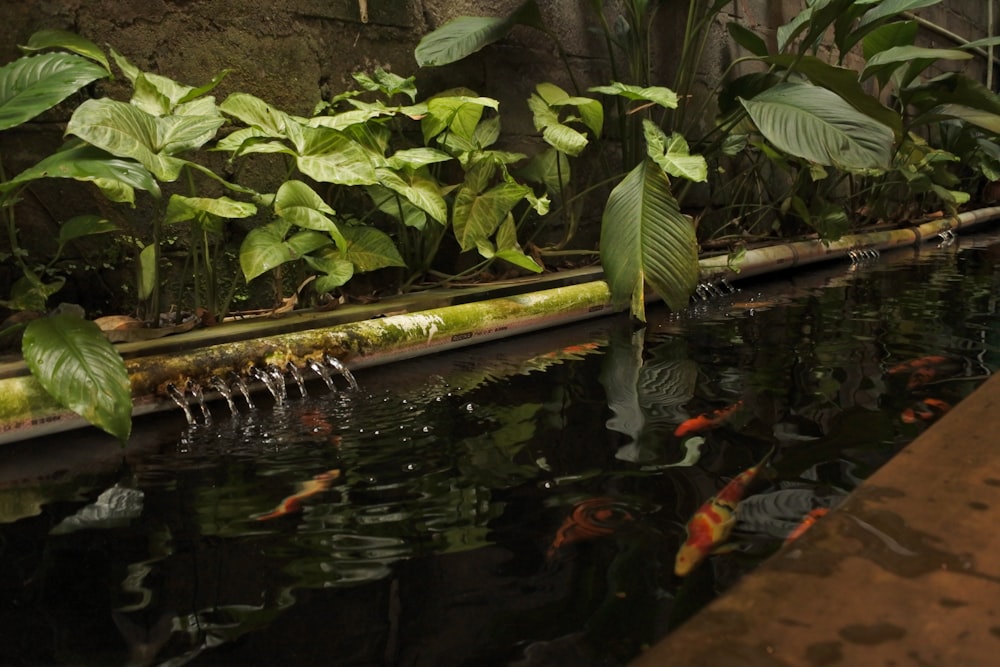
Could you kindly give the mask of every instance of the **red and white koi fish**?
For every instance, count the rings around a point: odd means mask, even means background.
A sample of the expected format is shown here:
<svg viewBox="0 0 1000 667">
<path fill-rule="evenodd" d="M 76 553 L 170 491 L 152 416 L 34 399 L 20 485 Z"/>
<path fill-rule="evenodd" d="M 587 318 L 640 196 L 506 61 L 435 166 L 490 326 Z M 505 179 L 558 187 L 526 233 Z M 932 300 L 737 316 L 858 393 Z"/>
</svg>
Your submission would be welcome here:
<svg viewBox="0 0 1000 667">
<path fill-rule="evenodd" d="M 614 533 L 625 522 L 635 519 L 630 512 L 621 506 L 620 502 L 608 497 L 597 497 L 585 500 L 575 505 L 570 515 L 564 520 L 546 554 L 547 560 L 552 560 L 560 549 L 571 543 L 603 537 Z"/>
<path fill-rule="evenodd" d="M 724 486 L 719 492 L 704 503 L 695 513 L 689 521 L 686 527 L 687 538 L 678 551 L 675 561 L 675 574 L 682 577 L 687 575 L 699 564 L 727 540 L 736 521 L 736 511 L 750 484 L 770 459 L 774 449 L 757 464 L 744 471 Z"/>
<path fill-rule="evenodd" d="M 677 438 L 716 428 L 737 412 L 743 408 L 743 401 L 739 400 L 733 404 L 709 413 L 703 413 L 695 417 L 688 419 L 683 422 L 675 429 L 674 434 Z"/>
<path fill-rule="evenodd" d="M 818 520 L 829 512 L 829 508 L 820 507 L 811 510 L 803 519 L 788 535 L 784 541 L 784 545 L 787 545 L 800 537 L 814 525 Z"/>
<path fill-rule="evenodd" d="M 317 475 L 313 479 L 299 484 L 299 490 L 294 494 L 285 498 L 275 509 L 270 512 L 252 517 L 258 521 L 269 520 L 301 511 L 304 499 L 327 490 L 335 479 L 339 478 L 340 472 L 337 468 Z"/>
<path fill-rule="evenodd" d="M 944 401 L 934 398 L 925 398 L 918 401 L 902 412 L 900 418 L 905 423 L 929 422 L 937 420 L 951 409 L 951 405 Z"/>
<path fill-rule="evenodd" d="M 919 387 L 937 378 L 939 374 L 945 367 L 957 365 L 957 359 L 941 355 L 929 355 L 901 363 L 887 370 L 887 374 L 891 376 L 908 375 L 907 389 L 913 389 Z"/>
</svg>

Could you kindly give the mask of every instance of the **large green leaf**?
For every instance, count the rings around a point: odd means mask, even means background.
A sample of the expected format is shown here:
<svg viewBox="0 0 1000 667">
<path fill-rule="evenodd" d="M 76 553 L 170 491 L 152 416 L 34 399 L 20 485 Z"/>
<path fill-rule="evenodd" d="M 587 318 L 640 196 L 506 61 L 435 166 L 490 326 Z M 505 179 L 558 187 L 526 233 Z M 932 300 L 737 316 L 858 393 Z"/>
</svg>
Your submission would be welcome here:
<svg viewBox="0 0 1000 667">
<path fill-rule="evenodd" d="M 59 314 L 32 321 L 25 330 L 22 345 L 24 358 L 32 373 L 42 386 L 62 405 L 82 416 L 89 422 L 111 434 L 123 442 L 128 439 L 131 429 L 131 388 L 124 361 L 95 323 L 72 315 Z"/>
<path fill-rule="evenodd" d="M 255 96 L 245 93 L 232 93 L 218 106 L 222 112 L 238 119 L 247 125 L 256 128 L 267 136 L 278 138 L 287 138 L 287 125 L 294 121 L 290 115 L 273 107 Z"/>
<path fill-rule="evenodd" d="M 83 87 L 96 80 L 108 76 L 108 72 L 98 64 L 80 56 L 64 53 L 46 53 L 38 55 L 22 57 L 0 68 L 0 131 L 23 123 L 59 103 Z"/>
<path fill-rule="evenodd" d="M 130 190 L 136 188 L 148 191 L 156 197 L 160 197 L 160 187 L 150 172 L 137 162 L 118 158 L 98 148 L 84 144 L 69 145 L 22 172 L 9 181 L 0 185 L 0 192 L 30 181 L 46 177 L 61 178 L 72 178 L 77 180 L 94 182 L 103 187 L 112 182 L 126 186 Z M 133 202 L 135 197 L 128 197 L 127 202 Z"/>
<path fill-rule="evenodd" d="M 282 184 L 277 193 L 274 204 L 275 213 L 282 219 L 299 227 L 329 234 L 339 247 L 344 248 L 345 240 L 336 224 L 328 216 L 335 213 L 313 189 L 304 182 L 292 180 Z"/>
<path fill-rule="evenodd" d="M 348 282 L 354 275 L 354 264 L 335 253 L 328 256 L 311 256 L 307 255 L 303 258 L 311 268 L 321 273 L 316 279 L 312 286 L 315 291 L 321 293 L 328 292 Z"/>
<path fill-rule="evenodd" d="M 838 47 L 842 54 L 846 54 L 860 41 L 881 27 L 885 27 L 887 21 L 901 15 L 902 13 L 937 4 L 941 0 L 882 0 L 866 11 L 861 16 L 857 26 L 853 30 L 845 31 L 838 35 Z M 864 7 L 859 3 L 858 7 L 847 13 L 854 16 Z"/>
<path fill-rule="evenodd" d="M 160 180 L 170 182 L 175 181 L 186 163 L 172 154 L 201 146 L 212 137 L 224 121 L 221 117 L 189 116 L 175 116 L 155 117 L 131 105 L 106 98 L 87 100 L 74 111 L 66 131 L 116 156 L 132 158 L 140 163 Z"/>
<path fill-rule="evenodd" d="M 463 250 L 470 250 L 477 247 L 479 241 L 490 237 L 514 206 L 531 192 L 529 187 L 514 183 L 503 182 L 481 193 L 464 185 L 459 191 L 454 202 L 452 223 L 455 236 Z"/>
<path fill-rule="evenodd" d="M 366 272 L 388 267 L 402 267 L 406 265 L 391 238 L 383 232 L 372 227 L 364 226 L 352 226 L 344 228 L 343 233 L 346 240 L 346 246 L 341 253 L 342 257 L 351 262 L 359 272 Z"/>
<path fill-rule="evenodd" d="M 899 114 L 881 104 L 878 99 L 864 90 L 859 81 L 857 71 L 850 69 L 831 65 L 814 56 L 797 56 L 790 54 L 781 54 L 760 59 L 783 68 L 791 68 L 804 75 L 813 83 L 834 92 L 858 110 L 892 129 L 897 139 L 902 136 L 902 121 Z"/>
<path fill-rule="evenodd" d="M 497 230 L 496 237 L 496 250 L 489 246 L 484 247 L 482 242 L 479 247 L 480 254 L 488 258 L 492 256 L 503 260 L 534 273 L 541 273 L 544 268 L 524 253 L 516 237 L 516 226 L 512 215 L 508 214 Z"/>
<path fill-rule="evenodd" d="M 907 45 L 889 48 L 873 55 L 868 61 L 860 76 L 862 81 L 876 75 L 883 76 L 886 71 L 893 71 L 904 66 L 907 68 L 907 75 L 901 83 L 905 86 L 919 73 L 938 60 L 947 60 L 956 61 L 973 59 L 973 54 L 957 49 L 936 49 Z"/>
<path fill-rule="evenodd" d="M 88 39 L 74 33 L 62 30 L 50 29 L 46 30 L 40 30 L 31 35 L 27 43 L 21 47 L 25 52 L 39 51 L 49 49 L 60 49 L 70 51 L 97 62 L 110 73 L 110 65 L 108 59 L 100 48 Z"/>
<path fill-rule="evenodd" d="M 257 210 L 256 206 L 250 203 L 240 202 L 224 196 L 218 198 L 190 197 L 174 194 L 169 199 L 163 223 L 167 224 L 191 220 L 202 214 L 207 214 L 218 218 L 237 219 L 245 218 L 255 214 Z"/>
<path fill-rule="evenodd" d="M 290 223 L 280 220 L 251 230 L 244 239 L 240 249 L 240 265 L 245 277 L 248 282 L 272 269 L 285 263 L 299 259 L 308 253 L 333 243 L 328 235 L 310 230 L 304 230 L 293 235 L 286 240 L 285 236 L 290 228 Z"/>
<path fill-rule="evenodd" d="M 460 16 L 450 21 L 422 38 L 413 53 L 419 66 L 423 67 L 444 65 L 458 61 L 505 37 L 516 24 L 523 24 L 538 28 L 543 27 L 535 0 L 528 0 L 508 17 L 482 17 Z"/>
<path fill-rule="evenodd" d="M 346 185 L 369 185 L 377 182 L 374 165 L 367 150 L 340 131 L 324 127 L 314 128 L 291 122 L 286 128 L 297 152 L 297 166 L 302 173 L 318 181 Z"/>
<path fill-rule="evenodd" d="M 376 173 L 381 184 L 406 198 L 411 203 L 427 213 L 435 220 L 445 226 L 448 220 L 447 204 L 442 194 L 439 184 L 433 179 L 423 176 L 419 172 L 401 173 L 385 168 L 379 168 Z M 398 218 L 398 212 L 393 214 Z"/>
<path fill-rule="evenodd" d="M 497 110 L 500 102 L 491 98 L 466 95 L 442 95 L 428 100 L 427 113 L 420 122 L 425 144 L 429 143 L 431 139 L 446 131 L 469 143 L 471 147 L 475 147 L 476 130 L 486 108 Z"/>
<path fill-rule="evenodd" d="M 60 227 L 58 237 L 58 244 L 63 245 L 78 238 L 119 230 L 117 226 L 113 223 L 96 215 L 81 215 L 72 218 L 64 222 Z"/>
<path fill-rule="evenodd" d="M 948 118 L 956 118 L 994 133 L 1000 135 L 1000 115 L 986 110 L 974 108 L 958 104 L 941 104 L 929 110 L 918 119 L 921 123 L 936 122 Z"/>
<path fill-rule="evenodd" d="M 784 83 L 750 99 L 741 101 L 761 133 L 777 148 L 793 155 L 827 166 L 856 170 L 889 168 L 894 139 L 894 132 L 887 126 L 858 111 L 838 95 L 822 87 L 799 83 Z"/>
<path fill-rule="evenodd" d="M 697 244 L 693 222 L 682 214 L 662 170 L 648 158 L 635 167 L 610 194 L 602 219 L 601 238 L 601 259 L 613 302 L 621 306 L 630 302 L 632 314 L 640 320 L 645 320 L 644 301 L 644 287 L 647 282 L 671 308 L 677 310 L 685 306 L 697 283 L 699 273 Z"/>
<path fill-rule="evenodd" d="M 586 135 L 561 122 L 557 112 L 539 94 L 532 94 L 528 100 L 528 105 L 533 115 L 533 121 L 536 129 L 542 131 L 544 141 L 561 152 L 577 157 L 589 143 Z"/>
<path fill-rule="evenodd" d="M 409 227 L 421 230 L 426 226 L 427 214 L 401 195 L 381 185 L 366 186 L 366 191 L 378 210 L 389 215 Z"/>
</svg>

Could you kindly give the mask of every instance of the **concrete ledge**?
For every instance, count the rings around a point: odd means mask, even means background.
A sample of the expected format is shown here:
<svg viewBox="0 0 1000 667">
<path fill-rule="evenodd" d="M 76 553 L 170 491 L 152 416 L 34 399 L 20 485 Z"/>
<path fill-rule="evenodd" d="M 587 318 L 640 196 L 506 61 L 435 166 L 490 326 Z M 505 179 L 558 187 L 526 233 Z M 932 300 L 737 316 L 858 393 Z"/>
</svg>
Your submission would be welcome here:
<svg viewBox="0 0 1000 667">
<path fill-rule="evenodd" d="M 838 507 L 795 543 L 786 547 L 687 623 L 632 663 L 632 667 L 664 666 L 707 667 L 912 665 L 946 667 L 1000 664 L 1000 417 L 1000 376 L 991 378 L 858 488 Z"/>
</svg>

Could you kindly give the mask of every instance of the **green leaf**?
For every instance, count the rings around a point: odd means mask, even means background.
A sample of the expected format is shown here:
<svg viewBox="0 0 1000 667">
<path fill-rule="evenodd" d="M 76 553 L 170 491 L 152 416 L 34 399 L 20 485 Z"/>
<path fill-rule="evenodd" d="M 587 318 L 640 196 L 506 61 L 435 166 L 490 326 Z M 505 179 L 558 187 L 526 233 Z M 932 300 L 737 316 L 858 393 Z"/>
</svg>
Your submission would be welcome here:
<svg viewBox="0 0 1000 667">
<path fill-rule="evenodd" d="M 838 40 L 838 47 L 842 53 L 848 52 L 859 42 L 877 30 L 886 26 L 885 22 L 900 15 L 900 14 L 939 3 L 941 0 L 881 0 L 861 16 L 857 27 Z M 855 9 L 852 15 L 857 13 Z"/>
<path fill-rule="evenodd" d="M 99 328 L 92 322 L 70 315 L 54 315 L 32 321 L 25 330 L 21 350 L 32 373 L 46 391 L 62 405 L 82 416 L 90 423 L 106 431 L 123 442 L 128 439 L 131 429 L 131 387 L 124 361 Z"/>
<path fill-rule="evenodd" d="M 132 158 L 141 164 L 160 180 L 170 182 L 175 181 L 186 162 L 171 155 L 201 145 L 212 137 L 224 121 L 221 117 L 155 117 L 131 105 L 106 98 L 87 100 L 75 110 L 65 131 L 116 156 Z"/>
<path fill-rule="evenodd" d="M 372 185 L 365 188 L 377 209 L 401 222 L 406 226 L 421 230 L 426 226 L 427 214 L 408 200 L 397 193 L 381 185 Z"/>
<path fill-rule="evenodd" d="M 35 32 L 29 39 L 27 44 L 20 47 L 26 52 L 50 49 L 61 49 L 73 52 L 98 63 L 110 74 L 110 64 L 104 53 L 96 44 L 85 38 L 69 31 L 49 29 Z"/>
<path fill-rule="evenodd" d="M 24 275 L 15 281 L 10 290 L 9 300 L 0 301 L 0 304 L 13 310 L 24 310 L 40 312 L 45 311 L 48 298 L 60 290 L 65 284 L 65 278 L 59 278 L 50 283 L 44 283 L 31 270 L 25 270 Z"/>
<path fill-rule="evenodd" d="M 58 237 L 58 244 L 63 245 L 78 238 L 115 231 L 119 228 L 116 225 L 105 219 L 95 215 L 81 215 L 72 218 L 63 223 L 60 227 Z"/>
<path fill-rule="evenodd" d="M 947 118 L 956 118 L 996 134 L 1000 134 L 1000 115 L 986 110 L 974 108 L 958 104 L 942 104 L 921 115 L 919 120 L 921 124 L 938 121 Z"/>
<path fill-rule="evenodd" d="M 348 282 L 354 276 L 354 266 L 351 262 L 336 255 L 328 256 L 307 256 L 303 257 L 309 266 L 323 275 L 317 277 L 312 286 L 315 291 L 319 293 L 328 292 Z"/>
<path fill-rule="evenodd" d="M 254 204 L 236 201 L 224 196 L 217 198 L 189 197 L 173 194 L 170 198 L 164 218 L 164 223 L 169 224 L 193 219 L 200 214 L 208 214 L 219 218 L 236 219 L 246 218 L 256 213 L 257 209 Z"/>
<path fill-rule="evenodd" d="M 869 59 L 861 73 L 860 79 L 863 81 L 874 76 L 883 74 L 887 71 L 891 72 L 902 66 L 906 66 L 910 71 L 902 85 L 908 84 L 921 71 L 938 60 L 947 60 L 956 61 L 973 59 L 973 54 L 957 49 L 938 49 L 913 46 L 898 46 L 889 48 L 874 55 Z"/>
<path fill-rule="evenodd" d="M 528 0 L 508 17 L 482 17 L 460 16 L 450 21 L 422 38 L 413 52 L 419 67 L 441 66 L 458 61 L 505 37 L 515 25 L 522 24 L 538 28 L 542 28 L 539 10 L 534 0 Z"/>
<path fill-rule="evenodd" d="M 665 108 L 677 108 L 678 98 L 676 93 L 668 88 L 655 86 L 651 87 L 642 87 L 615 81 L 606 86 L 590 87 L 588 91 L 619 96 L 632 101 L 647 102 L 653 102 Z"/>
<path fill-rule="evenodd" d="M 462 95 L 447 95 L 431 98 L 427 103 L 427 115 L 420 121 L 425 144 L 446 130 L 469 143 L 474 145 L 475 133 L 486 107 L 497 111 L 500 102 L 491 98 Z"/>
<path fill-rule="evenodd" d="M 267 136 L 275 138 L 287 138 L 287 126 L 294 121 L 290 115 L 273 107 L 255 96 L 245 93 L 232 93 L 219 106 L 220 111 L 228 115 L 234 117 L 251 127 L 256 128 Z"/>
<path fill-rule="evenodd" d="M 822 87 L 797 83 L 785 83 L 768 90 L 752 99 L 741 101 L 762 134 L 780 150 L 820 164 L 847 169 L 889 169 L 894 139 L 893 130 L 858 111 L 836 94 Z"/>
<path fill-rule="evenodd" d="M 552 194 L 559 194 L 571 181 L 571 167 L 568 157 L 562 152 L 550 147 L 535 156 L 522 168 L 518 170 L 519 177 L 530 182 L 544 184 L 547 191 Z"/>
<path fill-rule="evenodd" d="M 528 104 L 533 114 L 534 126 L 543 133 L 543 139 L 550 145 L 562 152 L 572 156 L 577 156 L 588 145 L 588 140 L 585 135 L 570 127 L 560 122 L 557 112 L 540 96 L 532 93 L 528 100 Z"/>
<path fill-rule="evenodd" d="M 783 68 L 791 68 L 804 75 L 813 83 L 834 92 L 857 110 L 891 128 L 896 138 L 900 138 L 903 132 L 902 119 L 899 114 L 881 104 L 878 99 L 864 90 L 859 81 L 857 71 L 850 69 L 831 65 L 814 56 L 797 56 L 790 54 L 781 54 L 760 59 Z"/>
<path fill-rule="evenodd" d="M 541 273 L 544 269 L 540 266 L 529 256 L 525 255 L 516 237 L 516 226 L 512 215 L 508 214 L 497 230 L 496 238 L 497 246 L 493 256 L 525 269 L 534 273 Z"/>
<path fill-rule="evenodd" d="M 425 147 L 417 147 L 417 148 L 397 150 L 387 161 L 387 166 L 393 169 L 399 170 L 405 168 L 410 169 L 414 169 L 431 164 L 448 161 L 453 159 L 451 155 L 442 151 L 433 148 Z"/>
<path fill-rule="evenodd" d="M 0 68 L 0 131 L 16 126 L 54 106 L 93 81 L 109 76 L 108 72 L 96 63 L 76 55 L 64 53 L 46 53 L 38 55 L 22 57 Z"/>
<path fill-rule="evenodd" d="M 373 227 L 365 226 L 350 226 L 344 228 L 343 232 L 346 239 L 346 246 L 341 252 L 341 257 L 353 264 L 357 271 L 366 272 L 388 267 L 404 267 L 405 263 L 392 240 L 387 234 Z"/>
<path fill-rule="evenodd" d="M 375 170 L 381 184 L 406 198 L 411 203 L 427 213 L 435 220 L 443 225 L 447 225 L 448 217 L 447 204 L 436 181 L 416 173 L 399 173 L 383 168 Z"/>
<path fill-rule="evenodd" d="M 286 240 L 285 237 L 290 227 L 289 223 L 280 220 L 251 230 L 243 240 L 240 250 L 240 265 L 247 282 L 272 269 L 285 263 L 299 259 L 308 253 L 331 244 L 329 236 L 318 232 L 307 230 L 298 233 Z"/>
<path fill-rule="evenodd" d="M 327 216 L 335 213 L 311 187 L 301 181 L 291 180 L 282 184 L 276 196 L 274 206 L 275 213 L 284 220 L 302 228 L 329 233 L 339 247 L 343 247 L 344 239 L 335 223 Z"/>
<path fill-rule="evenodd" d="M 707 181 L 708 168 L 707 163 L 702 156 L 691 155 L 687 141 L 678 133 L 674 133 L 668 138 L 662 130 L 651 121 L 644 119 L 643 124 L 644 135 L 647 143 L 647 154 L 652 159 L 666 172 L 672 176 L 685 178 L 692 181 L 699 182 Z"/>
<path fill-rule="evenodd" d="M 105 187 L 110 183 L 118 183 L 129 188 L 136 188 L 148 191 L 156 197 L 160 197 L 160 187 L 152 174 L 141 165 L 135 162 L 118 158 L 98 148 L 84 144 L 69 144 L 62 149 L 22 172 L 9 181 L 0 185 L 0 192 L 30 181 L 46 177 L 59 178 L 72 178 L 77 180 L 94 182 Z"/>
<path fill-rule="evenodd" d="M 875 55 L 890 48 L 913 45 L 919 28 L 916 20 L 891 22 L 881 26 L 868 34 L 862 42 L 862 54 L 866 61 Z"/>
<path fill-rule="evenodd" d="M 730 21 L 726 26 L 730 35 L 735 42 L 753 55 L 760 57 L 768 55 L 768 50 L 766 44 L 762 38 L 743 25 L 734 21 Z"/>
<path fill-rule="evenodd" d="M 614 189 L 609 197 L 602 220 L 601 235 L 601 260 L 613 302 L 620 306 L 630 302 L 632 314 L 640 320 L 645 320 L 643 293 L 647 282 L 673 310 L 679 310 L 685 306 L 697 283 L 699 273 L 697 244 L 693 222 L 682 214 L 662 170 L 648 158 L 635 167 Z"/>
<path fill-rule="evenodd" d="M 139 256 L 139 272 L 137 290 L 139 299 L 146 300 L 151 296 L 154 287 L 157 274 L 157 268 L 155 264 L 156 255 L 154 245 L 148 245 L 141 250 Z"/>
<path fill-rule="evenodd" d="M 367 150 L 340 131 L 324 127 L 313 128 L 296 123 L 292 123 L 286 128 L 297 152 L 297 166 L 302 173 L 318 181 L 346 185 L 369 185 L 377 182 L 373 163 Z"/>
<path fill-rule="evenodd" d="M 353 77 L 365 90 L 381 92 L 390 98 L 397 94 L 407 95 L 413 103 L 417 94 L 417 89 L 414 83 L 416 77 L 412 76 L 405 78 L 386 71 L 378 66 L 375 70 L 373 77 L 363 73 L 355 73 Z"/>
<path fill-rule="evenodd" d="M 454 203 L 452 224 L 456 239 L 463 251 L 475 248 L 479 240 L 490 237 L 514 206 L 531 192 L 529 187 L 513 183 L 503 182 L 482 193 L 477 193 L 474 188 L 463 186 L 458 192 Z"/>
</svg>

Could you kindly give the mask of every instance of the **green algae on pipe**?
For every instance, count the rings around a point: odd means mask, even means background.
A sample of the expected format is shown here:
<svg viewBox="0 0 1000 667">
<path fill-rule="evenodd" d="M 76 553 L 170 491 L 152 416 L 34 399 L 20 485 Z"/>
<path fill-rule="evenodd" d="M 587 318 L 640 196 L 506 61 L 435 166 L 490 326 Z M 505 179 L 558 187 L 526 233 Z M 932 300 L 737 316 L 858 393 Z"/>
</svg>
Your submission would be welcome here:
<svg viewBox="0 0 1000 667">
<path fill-rule="evenodd" d="M 747 251 L 746 255 L 735 267 L 730 265 L 729 256 L 723 255 L 703 259 L 699 262 L 702 276 L 707 280 L 745 278 L 812 263 L 848 256 L 852 251 L 866 249 L 883 250 L 899 246 L 916 245 L 947 232 L 970 228 L 1000 218 L 1000 207 L 989 207 L 927 222 L 915 227 L 846 235 L 837 241 L 825 242 L 818 239 L 777 244 Z"/>
<path fill-rule="evenodd" d="M 607 285 L 601 280 L 534 292 L 307 330 L 212 345 L 184 353 L 146 356 L 126 360 L 132 387 L 134 415 L 175 407 L 165 392 L 169 383 L 182 388 L 189 379 L 207 388 L 212 376 L 224 377 L 232 372 L 244 375 L 253 366 L 275 365 L 282 369 L 290 362 L 303 368 L 309 359 L 332 355 L 352 368 L 383 364 L 441 350 L 465 346 L 612 313 Z M 86 425 L 81 418 L 59 406 L 29 375 L 0 379 L 0 443 Z"/>
</svg>

